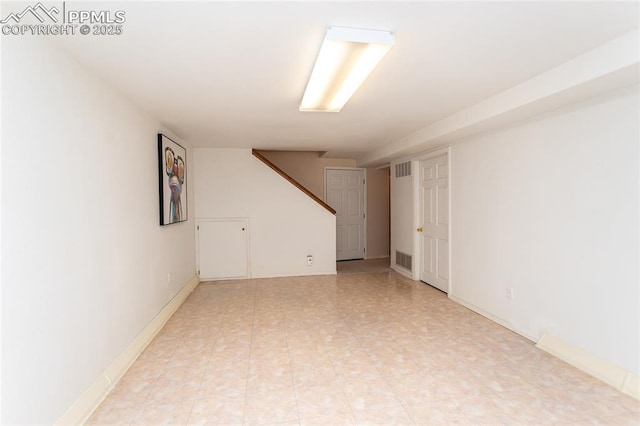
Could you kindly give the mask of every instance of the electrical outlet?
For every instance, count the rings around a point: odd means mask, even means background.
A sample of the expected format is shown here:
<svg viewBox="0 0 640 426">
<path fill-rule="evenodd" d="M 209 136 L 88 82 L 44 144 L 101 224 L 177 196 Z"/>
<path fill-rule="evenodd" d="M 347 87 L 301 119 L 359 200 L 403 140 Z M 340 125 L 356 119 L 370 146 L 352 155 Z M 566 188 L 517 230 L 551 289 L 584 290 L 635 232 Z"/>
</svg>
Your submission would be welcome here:
<svg viewBox="0 0 640 426">
<path fill-rule="evenodd" d="M 513 300 L 514 296 L 514 291 L 513 287 L 507 287 L 506 296 L 508 300 Z"/>
<path fill-rule="evenodd" d="M 172 280 L 171 273 L 168 273 L 167 278 L 168 285 L 169 284 L 171 284 Z"/>
<path fill-rule="evenodd" d="M 313 266 L 313 256 L 309 255 L 307 257 L 307 266 Z"/>
</svg>

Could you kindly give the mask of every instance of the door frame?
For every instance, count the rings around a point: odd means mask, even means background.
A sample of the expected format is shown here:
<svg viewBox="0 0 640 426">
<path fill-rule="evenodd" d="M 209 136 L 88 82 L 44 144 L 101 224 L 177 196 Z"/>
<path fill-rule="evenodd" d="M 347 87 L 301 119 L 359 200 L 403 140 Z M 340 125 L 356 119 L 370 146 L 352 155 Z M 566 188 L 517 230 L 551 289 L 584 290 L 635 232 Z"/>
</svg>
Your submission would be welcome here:
<svg viewBox="0 0 640 426">
<path fill-rule="evenodd" d="M 426 160 L 441 156 L 446 154 L 447 158 L 448 174 L 447 182 L 448 190 L 448 220 L 449 224 L 448 229 L 448 269 L 449 273 L 448 284 L 448 296 L 451 296 L 453 288 L 452 281 L 452 243 L 451 238 L 453 225 L 451 220 L 452 218 L 451 200 L 452 190 L 451 182 L 452 180 L 451 151 L 450 147 L 446 147 L 427 152 L 413 158 L 412 161 L 412 169 L 416 171 L 413 175 L 413 208 L 414 212 L 413 229 L 413 247 L 415 255 L 415 266 L 412 272 L 412 280 L 420 281 L 420 272 L 422 268 L 421 236 L 417 229 L 421 222 L 420 213 L 420 162 Z"/>
<path fill-rule="evenodd" d="M 363 240 L 364 248 L 364 259 L 368 259 L 367 246 L 367 180 L 367 168 L 345 167 L 325 166 L 323 173 L 323 200 L 326 204 L 327 200 L 327 175 L 328 170 L 348 170 L 363 171 L 364 179 L 363 192 L 364 190 L 364 204 L 363 208 L 364 214 L 364 222 L 363 226 L 364 242 Z"/>
</svg>

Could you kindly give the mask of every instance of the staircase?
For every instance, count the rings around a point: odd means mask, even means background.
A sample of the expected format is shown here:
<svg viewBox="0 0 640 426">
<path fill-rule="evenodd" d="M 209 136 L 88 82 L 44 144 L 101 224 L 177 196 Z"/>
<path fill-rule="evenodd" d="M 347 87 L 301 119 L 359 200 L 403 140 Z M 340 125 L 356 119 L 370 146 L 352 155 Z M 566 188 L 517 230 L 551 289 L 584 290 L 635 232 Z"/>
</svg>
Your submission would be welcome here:
<svg viewBox="0 0 640 426">
<path fill-rule="evenodd" d="M 331 213 L 335 215 L 337 213 L 334 209 L 319 198 L 301 184 L 278 167 L 265 157 L 259 152 L 253 148 L 252 152 L 253 156 L 258 159 L 285 179 L 321 206 Z"/>
</svg>

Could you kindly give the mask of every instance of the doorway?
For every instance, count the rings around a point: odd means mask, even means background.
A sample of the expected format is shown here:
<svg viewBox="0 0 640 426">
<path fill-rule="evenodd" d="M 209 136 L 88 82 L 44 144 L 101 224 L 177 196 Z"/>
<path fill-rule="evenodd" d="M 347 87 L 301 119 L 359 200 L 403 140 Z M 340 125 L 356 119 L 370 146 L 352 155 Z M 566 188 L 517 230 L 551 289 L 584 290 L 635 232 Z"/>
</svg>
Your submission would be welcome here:
<svg viewBox="0 0 640 426">
<path fill-rule="evenodd" d="M 336 212 L 336 261 L 344 260 L 365 259 L 365 246 L 366 230 L 365 223 L 366 219 L 365 204 L 365 169 L 341 168 L 325 168 L 325 200 Z"/>
</svg>

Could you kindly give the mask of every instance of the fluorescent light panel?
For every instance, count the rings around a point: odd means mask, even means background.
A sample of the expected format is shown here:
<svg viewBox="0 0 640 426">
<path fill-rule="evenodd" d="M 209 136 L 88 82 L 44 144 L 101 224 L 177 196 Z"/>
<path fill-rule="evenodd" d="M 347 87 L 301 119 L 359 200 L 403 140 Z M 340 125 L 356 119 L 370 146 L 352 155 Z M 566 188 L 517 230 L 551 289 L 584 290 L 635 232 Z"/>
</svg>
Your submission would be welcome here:
<svg viewBox="0 0 640 426">
<path fill-rule="evenodd" d="M 393 35 L 387 31 L 368 30 L 337 27 L 332 27 L 327 30 L 325 38 L 317 58 L 301 103 L 299 107 L 299 111 L 324 111 L 337 112 L 341 109 L 360 86 L 392 46 L 394 39 Z"/>
</svg>

